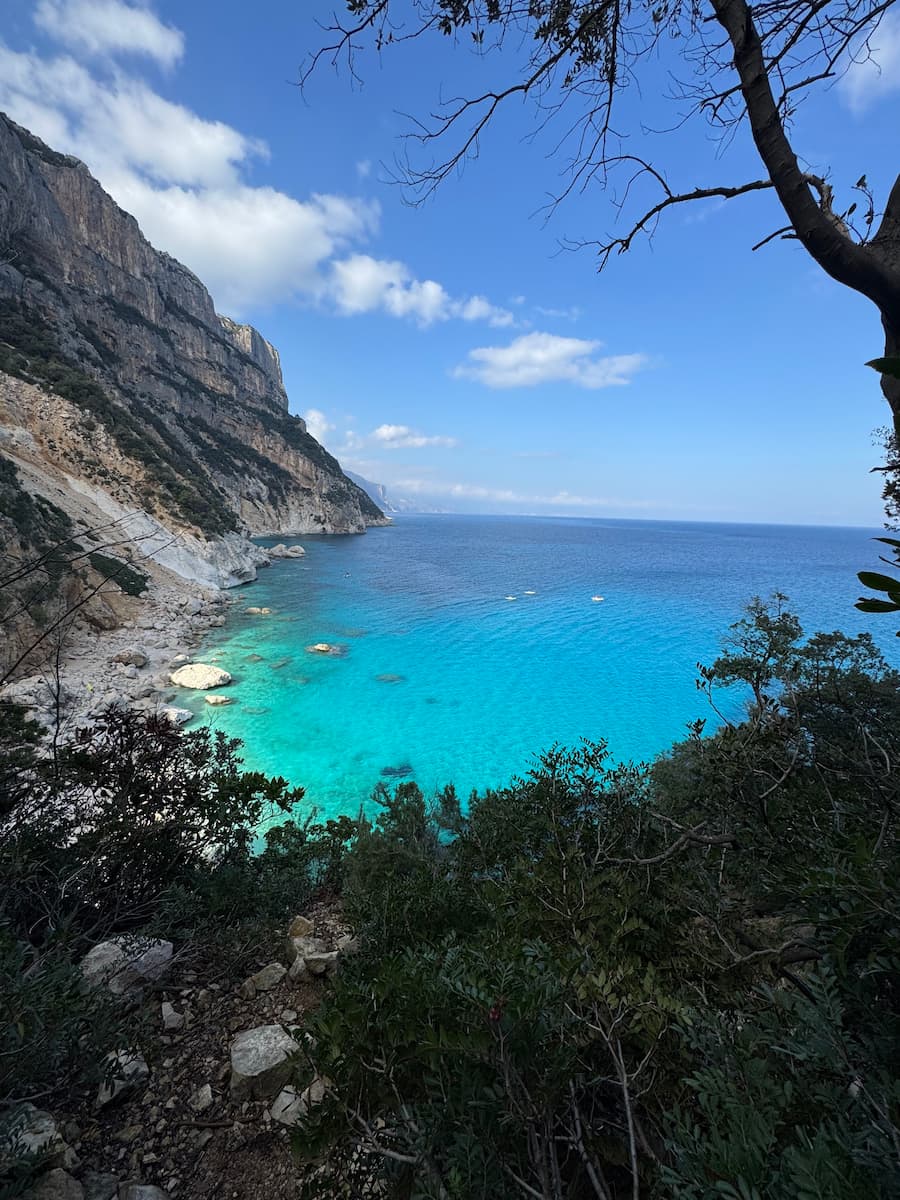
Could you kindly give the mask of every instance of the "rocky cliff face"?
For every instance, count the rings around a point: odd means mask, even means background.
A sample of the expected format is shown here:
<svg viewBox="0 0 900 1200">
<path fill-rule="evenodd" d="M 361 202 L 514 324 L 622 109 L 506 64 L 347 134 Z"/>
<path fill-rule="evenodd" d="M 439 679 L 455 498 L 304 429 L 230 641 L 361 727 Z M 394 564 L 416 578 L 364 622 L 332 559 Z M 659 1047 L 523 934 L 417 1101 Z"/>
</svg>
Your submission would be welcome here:
<svg viewBox="0 0 900 1200">
<path fill-rule="evenodd" d="M 133 218 L 121 210 L 77 160 L 58 154 L 0 113 L 0 449 L 32 479 L 48 474 L 90 498 L 101 512 L 139 511 L 151 524 L 189 542 L 235 540 L 244 535 L 359 532 L 386 519 L 368 495 L 345 476 L 337 462 L 308 434 L 304 421 L 289 414 L 277 352 L 257 331 L 216 314 L 210 295 L 190 270 L 146 242 Z"/>
</svg>

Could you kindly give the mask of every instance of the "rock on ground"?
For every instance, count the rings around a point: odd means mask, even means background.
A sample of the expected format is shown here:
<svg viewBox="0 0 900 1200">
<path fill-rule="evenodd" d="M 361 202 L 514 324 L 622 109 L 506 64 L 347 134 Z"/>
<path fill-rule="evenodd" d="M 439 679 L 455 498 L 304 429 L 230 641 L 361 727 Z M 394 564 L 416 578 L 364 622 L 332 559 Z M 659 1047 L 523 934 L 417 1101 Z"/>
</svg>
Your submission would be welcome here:
<svg viewBox="0 0 900 1200">
<path fill-rule="evenodd" d="M 64 1170 L 57 1168 L 40 1177 L 34 1185 L 22 1194 L 21 1200 L 84 1200 L 84 1192 L 81 1184 Z"/>
<path fill-rule="evenodd" d="M 232 1073 L 230 1085 L 232 1097 L 237 1099 L 264 1098 L 276 1095 L 286 1083 L 291 1071 L 291 1057 L 297 1050 L 296 1044 L 280 1025 L 266 1025 L 239 1033 L 232 1042 L 230 1052 Z"/>
<path fill-rule="evenodd" d="M 172 942 L 154 939 L 119 936 L 94 946 L 81 962 L 81 969 L 84 980 L 88 987 L 97 987 L 105 984 L 114 995 L 129 997 L 139 995 L 143 987 L 162 978 L 170 968 L 173 955 Z"/>
</svg>

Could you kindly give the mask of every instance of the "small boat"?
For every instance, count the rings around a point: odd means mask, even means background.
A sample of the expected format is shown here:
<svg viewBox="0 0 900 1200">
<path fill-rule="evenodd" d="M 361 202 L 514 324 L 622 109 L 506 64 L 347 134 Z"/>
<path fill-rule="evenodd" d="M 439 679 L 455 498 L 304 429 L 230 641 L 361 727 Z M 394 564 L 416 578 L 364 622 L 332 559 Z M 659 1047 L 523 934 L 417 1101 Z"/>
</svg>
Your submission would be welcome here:
<svg viewBox="0 0 900 1200">
<path fill-rule="evenodd" d="M 509 601 L 513 601 L 517 599 L 517 597 L 512 595 L 505 596 L 505 600 Z"/>
<path fill-rule="evenodd" d="M 591 597 L 592 602 L 600 602 L 604 600 L 604 597 L 600 595 L 595 595 Z"/>
</svg>

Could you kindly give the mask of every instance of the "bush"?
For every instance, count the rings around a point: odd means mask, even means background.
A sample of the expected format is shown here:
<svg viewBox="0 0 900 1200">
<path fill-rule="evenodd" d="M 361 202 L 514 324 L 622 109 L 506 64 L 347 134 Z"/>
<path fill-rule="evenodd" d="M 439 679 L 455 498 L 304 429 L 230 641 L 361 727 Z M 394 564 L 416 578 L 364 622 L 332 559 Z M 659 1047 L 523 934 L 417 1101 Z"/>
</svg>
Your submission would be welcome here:
<svg viewBox="0 0 900 1200">
<path fill-rule="evenodd" d="M 615 768 L 602 745 L 545 754 L 527 778 L 474 798 L 464 815 L 450 793 L 430 809 L 412 784 L 380 796 L 380 819 L 362 826 L 345 862 L 347 910 L 362 932 L 364 952 L 346 969 L 312 1024 L 315 1045 L 301 1083 L 314 1071 L 330 1081 L 324 1103 L 309 1114 L 296 1140 L 300 1153 L 325 1164 L 309 1195 L 334 1196 L 378 1188 L 403 1197 L 615 1197 L 630 1195 L 766 1200 L 897 1196 L 900 1033 L 900 907 L 893 882 L 900 875 L 895 772 L 900 734 L 900 682 L 865 636 L 819 635 L 802 644 L 800 627 L 777 597 L 771 606 L 755 602 L 719 660 L 701 676 L 705 690 L 745 682 L 752 696 L 746 719 L 703 738 L 700 728 L 651 769 Z"/>
</svg>

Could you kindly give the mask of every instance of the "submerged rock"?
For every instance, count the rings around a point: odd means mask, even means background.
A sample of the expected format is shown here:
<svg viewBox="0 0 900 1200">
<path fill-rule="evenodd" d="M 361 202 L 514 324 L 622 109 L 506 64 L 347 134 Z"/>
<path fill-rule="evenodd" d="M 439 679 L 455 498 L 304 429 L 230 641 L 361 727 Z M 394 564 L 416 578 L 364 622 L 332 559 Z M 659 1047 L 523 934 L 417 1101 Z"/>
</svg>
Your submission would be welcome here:
<svg viewBox="0 0 900 1200">
<path fill-rule="evenodd" d="M 375 677 L 377 681 L 392 684 L 406 681 L 406 677 L 400 674 L 384 673 L 385 674 L 380 674 Z"/>
<path fill-rule="evenodd" d="M 411 775 L 415 772 L 412 764 L 405 762 L 397 765 L 390 765 L 383 767 L 380 773 L 383 778 L 403 778 Z"/>
</svg>

